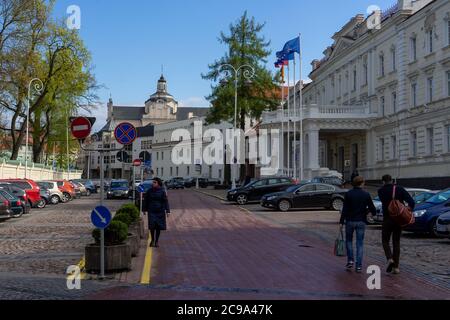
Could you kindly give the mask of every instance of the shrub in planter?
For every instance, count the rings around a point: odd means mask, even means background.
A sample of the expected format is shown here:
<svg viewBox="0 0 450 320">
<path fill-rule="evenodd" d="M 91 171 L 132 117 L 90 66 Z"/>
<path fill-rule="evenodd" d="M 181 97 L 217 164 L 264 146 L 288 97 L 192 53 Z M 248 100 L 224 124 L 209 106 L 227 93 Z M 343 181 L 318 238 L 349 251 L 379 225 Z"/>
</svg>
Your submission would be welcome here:
<svg viewBox="0 0 450 320">
<path fill-rule="evenodd" d="M 128 227 L 125 223 L 115 220 L 117 221 L 111 221 L 110 225 L 105 229 L 105 245 L 118 245 L 123 243 L 126 241 L 128 234 Z M 95 229 L 92 234 L 92 235 L 98 245 L 100 243 L 101 233 L 99 229 Z"/>
<path fill-rule="evenodd" d="M 121 212 L 122 213 L 117 213 L 113 219 L 113 221 L 118 221 L 122 222 L 127 225 L 128 228 L 132 223 L 132 217 L 129 215 L 125 213 Z"/>
<path fill-rule="evenodd" d="M 117 212 L 116 215 L 123 214 L 129 215 L 131 218 L 131 223 L 137 222 L 139 220 L 140 216 L 139 210 L 135 205 L 131 204 L 129 205 L 125 205 L 120 208 Z"/>
</svg>

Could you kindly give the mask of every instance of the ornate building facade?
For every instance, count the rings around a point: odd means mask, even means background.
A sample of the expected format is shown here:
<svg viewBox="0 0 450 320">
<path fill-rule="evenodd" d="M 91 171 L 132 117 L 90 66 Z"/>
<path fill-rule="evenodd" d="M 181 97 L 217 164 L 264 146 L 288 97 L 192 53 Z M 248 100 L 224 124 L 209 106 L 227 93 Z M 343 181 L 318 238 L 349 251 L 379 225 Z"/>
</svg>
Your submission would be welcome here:
<svg viewBox="0 0 450 320">
<path fill-rule="evenodd" d="M 312 61 L 313 70 L 310 75 L 312 82 L 303 87 L 304 171 L 306 178 L 338 172 L 348 179 L 354 170 L 370 180 L 379 180 L 383 174 L 390 174 L 404 183 L 442 187 L 450 185 L 450 2 L 446 0 L 399 0 L 397 4 L 381 14 L 381 25 L 377 28 L 370 28 L 372 22 L 361 15 L 356 15 L 333 36 L 334 43 L 324 51 L 324 59 Z M 300 126 L 300 110 L 298 104 L 289 114 L 285 111 L 264 113 L 262 128 L 280 128 L 283 115 Z M 299 155 L 288 154 L 285 149 L 284 156 L 285 168 L 288 159 L 299 162 Z M 299 102 L 300 82 L 295 89 Z M 291 107 L 295 90 L 291 90 Z M 295 134 L 291 129 L 291 142 Z M 298 142 L 301 137 L 296 133 Z"/>
</svg>

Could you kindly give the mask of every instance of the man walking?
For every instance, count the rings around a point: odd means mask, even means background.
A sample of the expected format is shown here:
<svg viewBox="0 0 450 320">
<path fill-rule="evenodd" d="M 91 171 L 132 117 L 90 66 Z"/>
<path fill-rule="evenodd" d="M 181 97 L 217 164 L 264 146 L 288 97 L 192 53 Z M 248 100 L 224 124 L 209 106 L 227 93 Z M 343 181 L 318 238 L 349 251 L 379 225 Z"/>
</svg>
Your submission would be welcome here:
<svg viewBox="0 0 450 320">
<path fill-rule="evenodd" d="M 354 178 L 353 183 L 354 188 L 346 194 L 340 222 L 341 228 L 343 228 L 345 222 L 346 230 L 346 244 L 348 261 L 347 268 L 349 270 L 353 269 L 355 261 L 353 250 L 353 236 L 356 231 L 356 247 L 357 251 L 356 260 L 356 272 L 361 274 L 364 251 L 364 240 L 367 221 L 367 216 L 369 211 L 372 215 L 376 215 L 376 209 L 369 193 L 363 190 L 365 182 L 363 177 L 358 176 Z"/>
<path fill-rule="evenodd" d="M 395 186 L 396 190 L 394 196 L 394 185 L 392 177 L 389 175 L 385 175 L 382 179 L 384 185 L 378 192 L 379 198 L 382 203 L 383 213 L 384 217 L 382 229 L 382 240 L 383 246 L 388 263 L 387 272 L 396 274 L 400 273 L 399 265 L 400 255 L 400 240 L 402 232 L 402 227 L 399 225 L 390 217 L 389 208 L 390 203 L 395 199 L 404 203 L 406 202 L 413 211 L 415 207 L 415 202 L 409 193 L 401 186 Z M 393 238 L 393 252 L 390 243 Z"/>
</svg>

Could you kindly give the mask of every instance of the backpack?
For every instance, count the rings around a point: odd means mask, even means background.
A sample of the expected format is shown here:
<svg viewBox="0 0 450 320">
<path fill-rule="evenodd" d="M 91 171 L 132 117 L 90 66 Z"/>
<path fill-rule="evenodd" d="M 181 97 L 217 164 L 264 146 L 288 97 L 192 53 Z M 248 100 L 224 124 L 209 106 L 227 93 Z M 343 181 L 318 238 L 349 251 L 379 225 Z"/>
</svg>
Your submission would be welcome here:
<svg viewBox="0 0 450 320">
<path fill-rule="evenodd" d="M 405 227 L 411 225 L 415 223 L 415 218 L 413 213 L 409 207 L 405 205 L 402 201 L 398 200 L 395 199 L 396 190 L 396 186 L 394 186 L 393 189 L 393 195 L 392 199 L 393 199 L 389 205 L 388 209 L 390 217 L 393 221 L 402 227 Z"/>
</svg>

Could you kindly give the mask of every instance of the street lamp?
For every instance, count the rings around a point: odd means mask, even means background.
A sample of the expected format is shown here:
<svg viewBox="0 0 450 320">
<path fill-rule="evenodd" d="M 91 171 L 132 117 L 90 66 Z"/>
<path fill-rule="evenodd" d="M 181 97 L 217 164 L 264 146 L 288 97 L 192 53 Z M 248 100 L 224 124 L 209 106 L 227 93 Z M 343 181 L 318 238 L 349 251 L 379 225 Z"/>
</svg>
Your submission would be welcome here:
<svg viewBox="0 0 450 320">
<path fill-rule="evenodd" d="M 30 108 L 31 92 L 33 84 L 34 82 L 34 89 L 36 93 L 41 94 L 44 87 L 43 83 L 40 79 L 36 78 L 34 78 L 29 82 L 28 91 L 27 111 L 26 126 L 26 140 L 25 161 L 25 179 L 29 178 L 28 177 L 28 155 L 29 133 L 29 128 Z"/>
<path fill-rule="evenodd" d="M 238 92 L 238 88 L 239 78 L 242 70 L 242 74 L 246 81 L 245 82 L 246 84 L 250 84 L 252 79 L 255 75 L 255 70 L 252 66 L 248 65 L 243 65 L 237 68 L 236 68 L 230 64 L 222 64 L 219 70 L 219 74 L 223 74 L 224 78 L 220 81 L 222 85 L 227 84 L 228 82 L 227 78 L 231 78 L 234 77 L 235 93 L 235 106 L 234 125 L 234 129 L 237 130 L 237 114 Z M 234 155 L 233 163 L 235 167 L 232 171 L 232 189 L 236 189 L 236 180 L 237 158 L 236 152 Z"/>
</svg>

